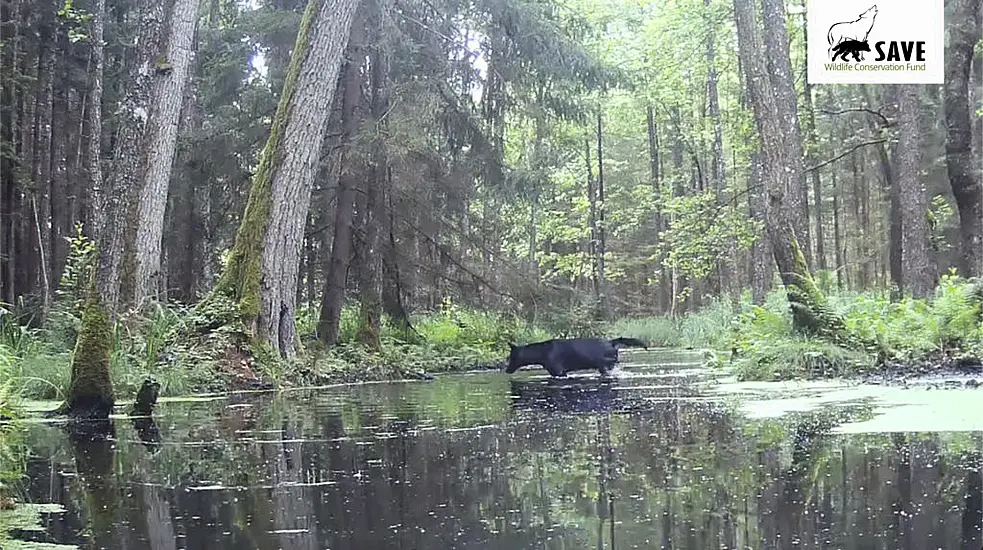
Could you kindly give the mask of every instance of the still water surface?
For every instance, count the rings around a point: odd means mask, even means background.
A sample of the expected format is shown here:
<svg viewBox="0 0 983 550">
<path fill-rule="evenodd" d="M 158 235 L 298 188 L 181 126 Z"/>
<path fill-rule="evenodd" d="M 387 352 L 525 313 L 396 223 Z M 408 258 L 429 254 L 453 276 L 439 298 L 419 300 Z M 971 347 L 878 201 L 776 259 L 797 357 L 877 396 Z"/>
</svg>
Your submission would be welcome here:
<svg viewBox="0 0 983 550">
<path fill-rule="evenodd" d="M 36 502 L 63 503 L 66 512 L 44 516 L 45 531 L 23 534 L 27 539 L 90 548 L 171 550 L 184 549 L 384 550 L 477 549 L 792 549 L 981 549 L 983 439 L 978 432 L 831 435 L 835 425 L 870 417 L 870 408 L 858 403 L 753 420 L 740 412 L 740 399 L 709 391 L 710 373 L 697 368 L 698 356 L 664 352 L 652 354 L 635 353 L 613 382 L 602 383 L 593 374 L 558 382 L 547 380 L 542 370 L 438 377 L 437 381 L 343 387 L 160 404 L 154 421 L 115 419 L 115 439 L 70 438 L 59 426 L 32 425 L 29 496 Z"/>
</svg>

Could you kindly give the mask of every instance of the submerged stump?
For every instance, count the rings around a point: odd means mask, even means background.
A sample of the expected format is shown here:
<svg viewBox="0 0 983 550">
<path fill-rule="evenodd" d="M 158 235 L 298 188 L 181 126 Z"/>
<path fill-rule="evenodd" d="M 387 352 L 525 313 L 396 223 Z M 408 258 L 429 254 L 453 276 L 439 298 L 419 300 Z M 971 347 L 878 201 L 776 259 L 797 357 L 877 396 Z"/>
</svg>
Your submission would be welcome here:
<svg viewBox="0 0 983 550">
<path fill-rule="evenodd" d="M 151 416 L 159 396 L 160 383 L 148 376 L 144 381 L 136 397 L 136 399 L 130 412 L 130 416 Z"/>
</svg>

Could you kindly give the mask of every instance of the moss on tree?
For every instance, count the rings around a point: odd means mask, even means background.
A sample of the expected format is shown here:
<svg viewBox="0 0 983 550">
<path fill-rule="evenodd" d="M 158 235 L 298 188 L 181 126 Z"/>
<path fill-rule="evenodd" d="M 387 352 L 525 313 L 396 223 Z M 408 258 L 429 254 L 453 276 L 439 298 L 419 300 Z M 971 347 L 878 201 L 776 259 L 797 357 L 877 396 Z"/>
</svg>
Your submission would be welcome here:
<svg viewBox="0 0 983 550">
<path fill-rule="evenodd" d="M 58 412 L 81 418 L 108 418 L 115 403 L 114 391 L 110 374 L 110 367 L 113 331 L 110 315 L 93 286 L 90 285 L 89 293 L 83 310 L 81 327 L 77 340 L 71 366 L 71 381 L 67 399 Z"/>
<path fill-rule="evenodd" d="M 372 303 L 362 305 L 359 310 L 359 328 L 356 335 L 357 341 L 371 351 L 377 352 L 381 350 L 380 329 L 381 321 L 378 312 L 380 307 L 377 301 Z"/>
<path fill-rule="evenodd" d="M 792 273 L 782 273 L 787 296 L 792 314 L 794 328 L 810 335 L 835 344 L 855 348 L 872 349 L 878 347 L 875 343 L 866 341 L 846 328 L 843 318 L 829 308 L 825 295 L 819 288 L 812 276 L 804 255 L 797 240 L 794 236 L 789 239 L 793 260 Z"/>
<path fill-rule="evenodd" d="M 277 110 L 271 128 L 270 135 L 262 152 L 258 169 L 254 175 L 243 219 L 238 229 L 228 262 L 221 275 L 211 296 L 205 300 L 206 305 L 216 295 L 222 295 L 233 299 L 237 305 L 238 313 L 248 329 L 254 332 L 260 308 L 260 292 L 262 273 L 262 255 L 272 197 L 272 186 L 275 173 L 282 161 L 282 144 L 289 119 L 291 106 L 302 64 L 309 52 L 310 46 L 309 39 L 313 24 L 325 0 L 311 0 L 308 4 L 302 19 Z"/>
</svg>

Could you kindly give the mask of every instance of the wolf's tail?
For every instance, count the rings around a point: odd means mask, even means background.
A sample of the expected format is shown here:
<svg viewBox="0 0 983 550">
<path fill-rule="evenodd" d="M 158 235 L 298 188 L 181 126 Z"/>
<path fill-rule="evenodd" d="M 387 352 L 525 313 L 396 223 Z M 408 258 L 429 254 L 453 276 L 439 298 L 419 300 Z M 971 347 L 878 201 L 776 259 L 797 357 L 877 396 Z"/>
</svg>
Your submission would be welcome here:
<svg viewBox="0 0 983 550">
<path fill-rule="evenodd" d="M 619 337 L 610 340 L 611 344 L 616 347 L 641 347 L 647 350 L 648 346 L 647 344 L 641 340 L 635 338 L 631 338 Z"/>
</svg>

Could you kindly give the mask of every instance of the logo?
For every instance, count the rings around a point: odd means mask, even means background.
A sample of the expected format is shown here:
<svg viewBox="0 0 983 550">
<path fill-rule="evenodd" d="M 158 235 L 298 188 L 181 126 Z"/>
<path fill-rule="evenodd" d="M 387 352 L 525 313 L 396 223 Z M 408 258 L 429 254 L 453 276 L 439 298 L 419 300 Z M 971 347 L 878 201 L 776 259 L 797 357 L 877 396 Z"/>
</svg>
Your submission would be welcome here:
<svg viewBox="0 0 983 550">
<path fill-rule="evenodd" d="M 944 23 L 943 0 L 880 0 L 867 6 L 848 0 L 809 0 L 807 9 L 808 41 L 808 79 L 811 84 L 835 83 L 846 84 L 939 84 L 943 83 Z"/>
<path fill-rule="evenodd" d="M 863 61 L 863 52 L 871 52 L 867 40 L 877 15 L 877 6 L 875 5 L 862 13 L 854 20 L 835 23 L 828 28 L 827 39 L 830 45 L 831 61 L 836 61 L 838 56 L 844 61 L 848 61 L 847 55 L 852 54 L 855 61 Z"/>
</svg>

